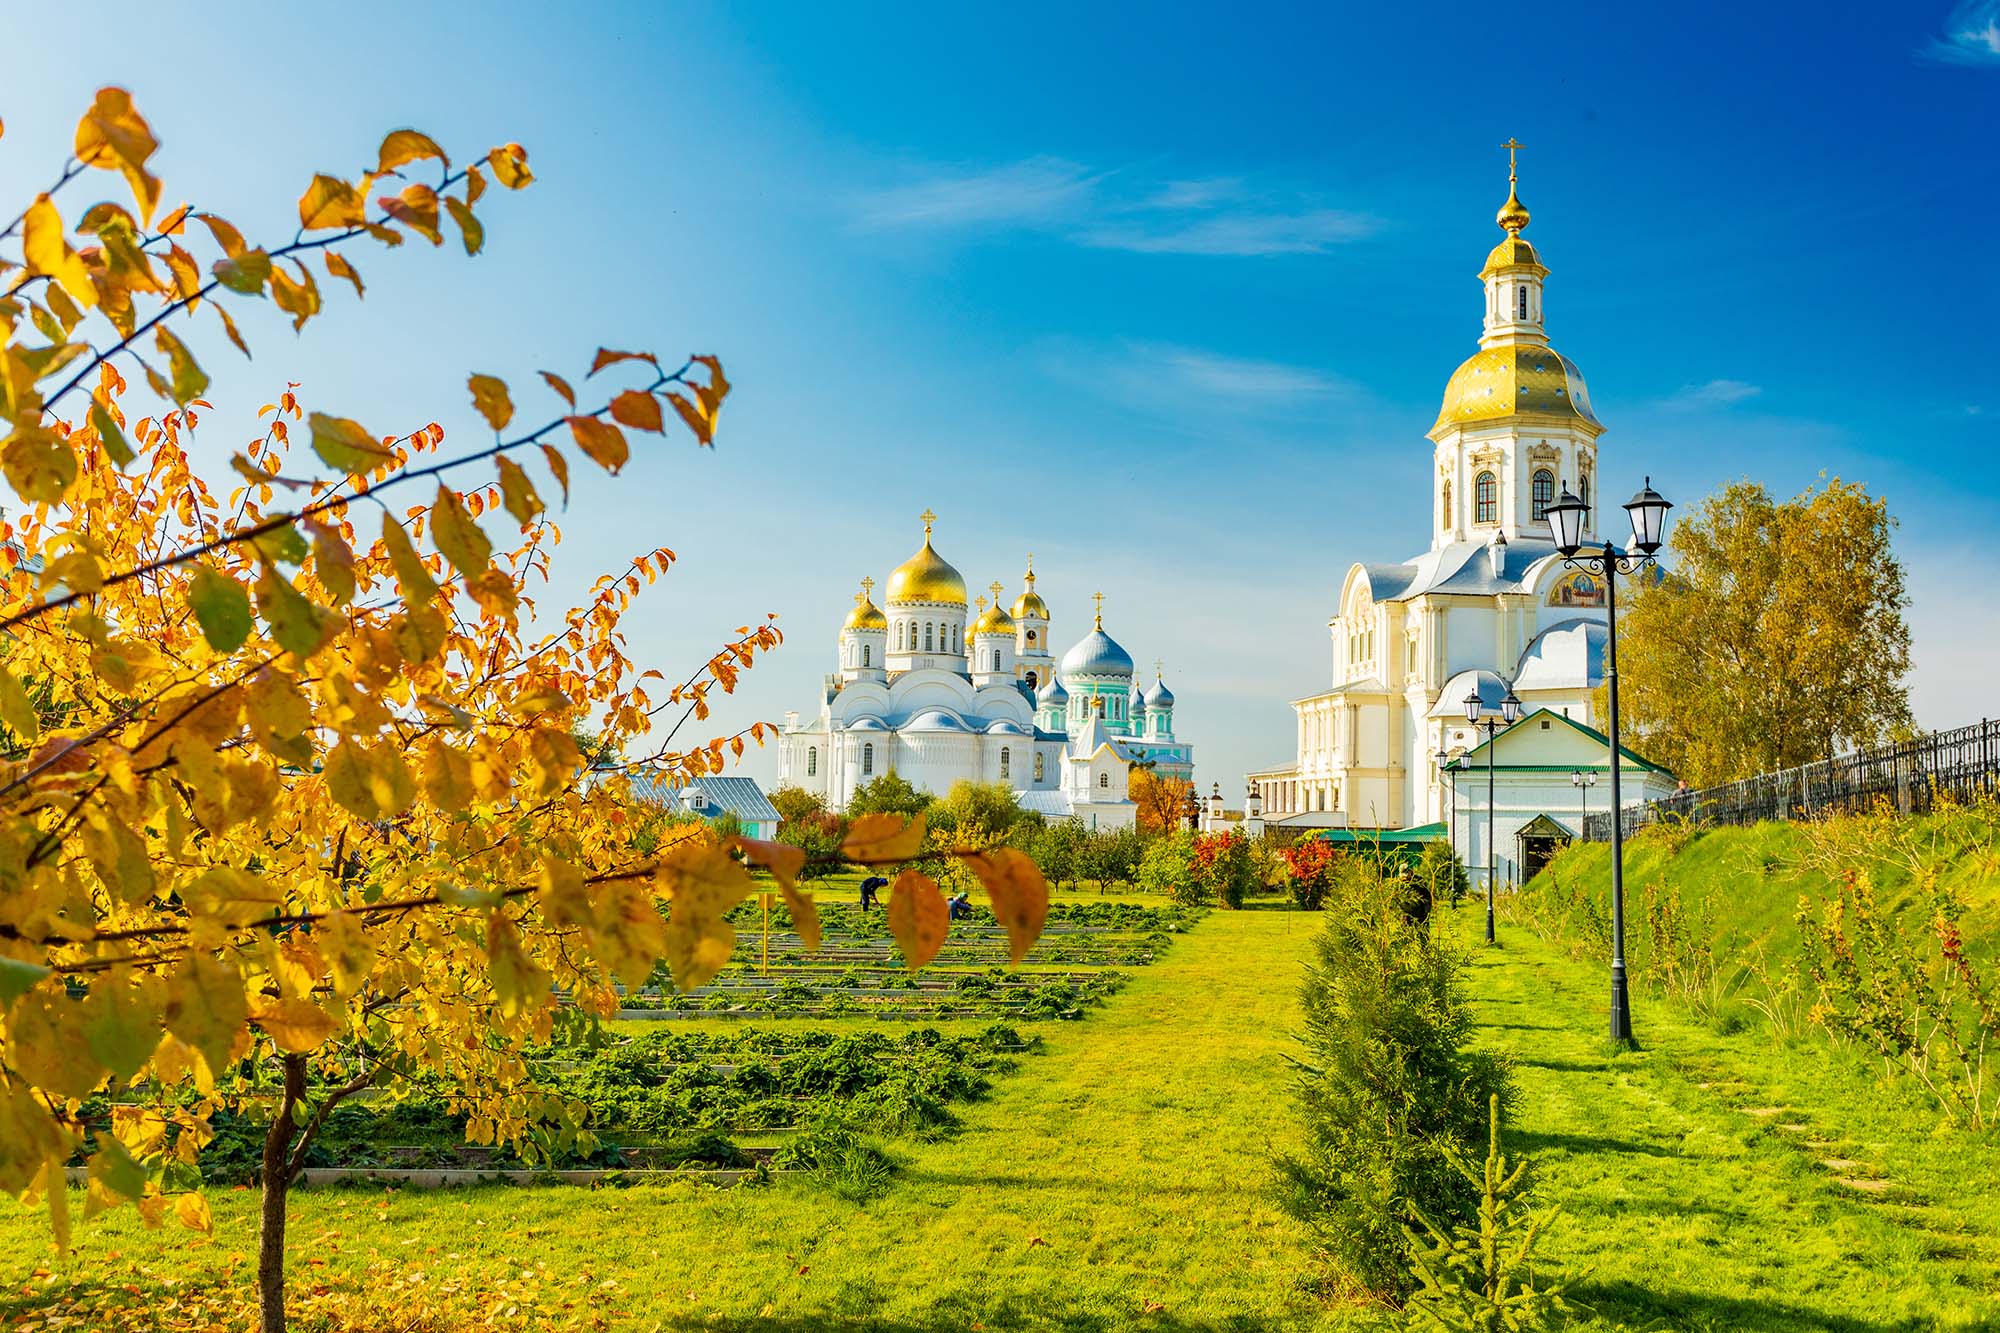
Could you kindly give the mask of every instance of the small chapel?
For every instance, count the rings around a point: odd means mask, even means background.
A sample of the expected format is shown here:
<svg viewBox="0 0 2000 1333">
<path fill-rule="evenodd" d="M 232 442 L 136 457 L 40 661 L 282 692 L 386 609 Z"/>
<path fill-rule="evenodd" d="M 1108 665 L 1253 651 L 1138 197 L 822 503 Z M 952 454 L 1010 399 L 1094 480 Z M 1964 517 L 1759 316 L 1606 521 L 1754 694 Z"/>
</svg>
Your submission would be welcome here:
<svg viewBox="0 0 2000 1333">
<path fill-rule="evenodd" d="M 833 809 L 844 809 L 858 787 L 892 771 L 918 788 L 942 796 L 959 780 L 1008 784 L 1026 808 L 1051 818 L 1074 818 L 1099 829 L 1126 828 L 1137 818 L 1127 779 L 1136 765 L 1163 777 L 1192 778 L 1192 746 L 1175 736 L 1175 699 L 1157 663 L 1151 685 L 1138 683 L 1132 656 L 1104 629 L 1103 594 L 1095 594 L 1094 627 L 1057 658 L 1052 647 L 1053 620 L 1029 558 L 1020 590 L 1009 609 L 998 581 L 971 603 L 965 578 L 932 547 L 933 513 L 926 510 L 921 550 L 890 573 L 883 607 L 873 602 L 874 579 L 865 577 L 838 635 L 838 670 L 827 674 L 816 715 L 787 714 L 779 746 L 779 779 L 824 795 Z"/>
<path fill-rule="evenodd" d="M 1409 829 L 1436 825 L 1474 868 L 1517 873 L 1534 852 L 1522 846 L 1518 830 L 1545 814 L 1553 836 L 1574 836 L 1579 816 L 1548 810 L 1559 794 L 1541 791 L 1528 772 L 1547 767 L 1571 803 L 1571 772 L 1608 765 L 1608 746 L 1592 715 L 1592 692 L 1602 683 L 1608 600 L 1597 575 L 1564 566 L 1544 515 L 1566 483 L 1587 506 L 1585 541 L 1600 534 L 1599 442 L 1604 432 L 1578 365 L 1553 347 L 1545 320 L 1544 287 L 1550 271 L 1530 239 L 1510 140 L 1509 196 L 1495 218 L 1504 234 L 1479 271 L 1485 304 L 1478 348 L 1451 373 L 1429 439 L 1433 446 L 1427 482 L 1433 531 L 1428 549 L 1404 561 L 1354 564 L 1346 571 L 1328 627 L 1332 657 L 1328 687 L 1295 699 L 1295 760 L 1248 775 L 1268 822 L 1326 828 Z M 1476 694 L 1482 723 L 1498 721 L 1510 690 L 1520 701 L 1519 733 L 1497 743 L 1512 754 L 1509 790 L 1495 799 L 1496 826 L 1484 821 L 1489 730 L 1468 722 L 1465 700 Z M 1632 798 L 1666 794 L 1672 776 L 1633 757 Z M 1528 733 L 1561 735 L 1562 756 L 1543 766 L 1522 751 Z"/>
</svg>

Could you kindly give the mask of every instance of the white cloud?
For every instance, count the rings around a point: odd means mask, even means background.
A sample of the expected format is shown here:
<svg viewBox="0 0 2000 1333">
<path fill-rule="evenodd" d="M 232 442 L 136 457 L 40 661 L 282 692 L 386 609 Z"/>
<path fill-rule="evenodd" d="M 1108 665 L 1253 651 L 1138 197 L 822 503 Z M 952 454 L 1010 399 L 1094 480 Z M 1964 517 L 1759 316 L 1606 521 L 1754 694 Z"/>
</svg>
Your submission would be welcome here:
<svg viewBox="0 0 2000 1333">
<path fill-rule="evenodd" d="M 1761 394 L 1760 386 L 1732 379 L 1717 379 L 1699 384 L 1688 384 L 1659 404 L 1663 409 L 1679 411 L 1702 411 L 1728 407 Z"/>
<path fill-rule="evenodd" d="M 1106 346 L 1053 341 L 1044 346 L 1038 359 L 1047 375 L 1134 410 L 1181 420 L 1206 419 L 1216 412 L 1233 417 L 1277 417 L 1298 410 L 1320 411 L 1328 400 L 1351 402 L 1362 396 L 1356 386 L 1338 376 L 1304 365 L 1227 355 L 1208 350 L 1167 343 L 1124 341 Z"/>
<path fill-rule="evenodd" d="M 1268 401 L 1289 401 L 1344 392 L 1348 386 L 1337 378 L 1312 369 L 1276 362 L 1230 357 L 1183 347 L 1141 344 L 1134 347 L 1135 361 L 1155 367 L 1159 373 L 1197 391 L 1235 398 Z"/>
<path fill-rule="evenodd" d="M 859 216 L 863 225 L 875 227 L 1042 223 L 1082 208 L 1098 181 L 1081 165 L 1054 158 L 1035 158 L 990 170 L 966 174 L 935 176 L 926 180 L 873 192 L 865 197 Z"/>
<path fill-rule="evenodd" d="M 1923 49 L 1922 54 L 1933 60 L 1950 64 L 2000 66 L 2000 0 L 1962 0 L 1946 21 L 1943 34 Z"/>
<path fill-rule="evenodd" d="M 1118 172 L 1102 172 L 1059 158 L 1037 157 L 998 167 L 935 173 L 921 180 L 865 193 L 856 203 L 856 221 L 863 229 L 1027 229 L 1055 235 L 1081 246 L 1141 253 L 1240 256 L 1315 254 L 1368 237 L 1380 229 L 1381 221 L 1363 212 L 1325 207 L 1295 191 L 1252 191 L 1242 179 L 1227 177 L 1146 182 Z"/>
</svg>

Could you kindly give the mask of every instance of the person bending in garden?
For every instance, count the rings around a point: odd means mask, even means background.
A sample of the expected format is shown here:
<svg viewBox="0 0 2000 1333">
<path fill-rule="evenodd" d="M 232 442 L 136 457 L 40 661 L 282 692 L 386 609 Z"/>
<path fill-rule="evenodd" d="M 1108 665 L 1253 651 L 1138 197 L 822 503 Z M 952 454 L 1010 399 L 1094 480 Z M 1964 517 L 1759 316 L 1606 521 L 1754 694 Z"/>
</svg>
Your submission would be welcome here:
<svg viewBox="0 0 2000 1333">
<path fill-rule="evenodd" d="M 885 877 L 871 876 L 864 879 L 860 886 L 860 908 L 865 911 L 877 904 L 879 891 L 888 886 L 889 882 Z"/>
</svg>

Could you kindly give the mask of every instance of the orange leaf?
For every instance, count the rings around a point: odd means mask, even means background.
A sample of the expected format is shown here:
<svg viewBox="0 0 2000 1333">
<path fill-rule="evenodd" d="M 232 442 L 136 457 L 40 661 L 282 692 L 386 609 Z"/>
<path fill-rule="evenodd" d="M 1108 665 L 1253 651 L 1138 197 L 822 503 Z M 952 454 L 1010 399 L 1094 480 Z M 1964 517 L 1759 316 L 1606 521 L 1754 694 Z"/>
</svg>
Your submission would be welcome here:
<svg viewBox="0 0 2000 1333">
<path fill-rule="evenodd" d="M 576 396 L 570 385 L 562 377 L 551 372 L 541 371 L 540 374 L 551 387 L 562 396 L 573 410 L 577 404 Z"/>
<path fill-rule="evenodd" d="M 897 941 L 909 971 L 919 970 L 935 957 L 947 936 L 949 927 L 949 909 L 939 888 L 933 880 L 913 869 L 905 869 L 893 885 L 886 913 L 888 927 Z"/>
<path fill-rule="evenodd" d="M 500 184 L 509 189 L 518 190 L 529 184 L 535 179 L 526 162 L 526 150 L 516 142 L 492 149 L 488 156 L 488 162 Z"/>
<path fill-rule="evenodd" d="M 714 423 L 713 415 L 680 394 L 671 392 L 667 395 L 670 402 L 701 444 L 713 445 Z"/>
<path fill-rule="evenodd" d="M 426 185 L 414 183 L 407 186 L 399 197 L 381 196 L 376 200 L 387 214 L 422 234 L 435 245 L 443 243 L 439 225 L 439 202 L 435 191 Z"/>
<path fill-rule="evenodd" d="M 653 394 L 635 390 L 628 390 L 618 394 L 610 401 L 610 412 L 615 420 L 627 426 L 656 433 L 663 432 L 663 416 L 658 400 Z"/>
<path fill-rule="evenodd" d="M 738 837 L 734 841 L 750 863 L 767 869 L 779 885 L 781 894 L 792 917 L 794 927 L 807 951 L 817 951 L 820 945 L 821 930 L 813 897 L 796 889 L 796 877 L 806 863 L 806 854 L 802 849 L 782 843 Z"/>
<path fill-rule="evenodd" d="M 608 472 L 616 474 L 629 457 L 629 448 L 622 432 L 614 426 L 589 416 L 571 416 L 566 419 L 580 448 Z"/>
<path fill-rule="evenodd" d="M 560 484 L 565 507 L 569 493 L 569 476 L 566 456 L 554 445 L 544 444 L 541 447 L 550 470 Z"/>
<path fill-rule="evenodd" d="M 318 173 L 298 203 L 302 229 L 307 230 L 356 227 L 365 220 L 365 200 L 349 183 L 338 178 Z"/>
<path fill-rule="evenodd" d="M 922 813 L 910 818 L 887 812 L 862 814 L 855 819 L 841 845 L 842 855 L 851 861 L 863 864 L 891 863 L 907 860 L 918 855 L 924 848 L 925 819 Z"/>
<path fill-rule="evenodd" d="M 597 352 L 589 372 L 591 376 L 611 365 L 628 360 L 642 360 L 657 366 L 657 358 L 651 353 L 617 351 L 601 347 Z"/>
<path fill-rule="evenodd" d="M 986 887 L 993 912 L 1008 932 L 1012 959 L 1017 965 L 1038 939 L 1048 913 L 1049 889 L 1041 871 L 1027 855 L 1013 848 L 999 847 L 984 851 L 958 853 Z"/>
<path fill-rule="evenodd" d="M 375 174 L 384 175 L 409 162 L 429 158 L 439 159 L 448 169 L 449 163 L 443 150 L 428 136 L 412 129 L 399 129 L 389 133 L 382 142 Z"/>
</svg>

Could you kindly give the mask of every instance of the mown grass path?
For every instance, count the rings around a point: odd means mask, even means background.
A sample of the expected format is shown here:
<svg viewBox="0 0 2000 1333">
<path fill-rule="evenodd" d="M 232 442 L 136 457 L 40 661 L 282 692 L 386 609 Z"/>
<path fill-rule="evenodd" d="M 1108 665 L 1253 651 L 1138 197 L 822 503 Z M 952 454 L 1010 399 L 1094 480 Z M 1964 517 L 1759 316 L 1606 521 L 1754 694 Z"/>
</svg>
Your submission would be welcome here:
<svg viewBox="0 0 2000 1333">
<path fill-rule="evenodd" d="M 363 1280 L 369 1263 L 392 1258 L 453 1283 L 534 1270 L 605 1285 L 593 1299 L 614 1329 L 724 1328 L 788 1333 L 839 1327 L 897 1330 L 1036 1329 L 1285 1329 L 1311 1326 L 1319 1313 L 1294 1295 L 1302 1240 L 1270 1200 L 1271 1152 L 1294 1131 L 1285 1054 L 1297 1020 L 1297 984 L 1317 920 L 1285 912 L 1213 913 L 1105 1005 L 1075 1024 L 1034 1024 L 1049 1046 L 964 1112 L 964 1131 L 945 1143 L 898 1147 L 904 1166 L 886 1194 L 862 1206 L 843 1202 L 797 1178 L 763 1189 L 721 1190 L 685 1185 L 596 1190 L 492 1187 L 433 1192 L 301 1191 L 293 1196 L 294 1282 Z M 0 1272 L 49 1271 L 29 1284 L 187 1282 L 229 1267 L 244 1282 L 243 1256 L 255 1250 L 254 1195 L 224 1191 L 215 1196 L 216 1239 L 191 1242 L 185 1230 L 144 1231 L 125 1210 L 79 1229 L 80 1250 L 63 1260 L 48 1260 L 45 1217 L 21 1210 L 0 1222 Z M 40 1304 L 17 1287 L 0 1316 Z"/>
<path fill-rule="evenodd" d="M 2000 1145 L 1954 1132 L 1934 1133 L 1938 1117 L 1902 1087 L 1879 1085 L 1860 1060 L 1812 1042 L 1781 1044 L 1760 1027 L 1723 1037 L 1678 1007 L 1635 990 L 1635 1025 L 1643 1050 L 1613 1056 L 1604 1042 L 1607 966 L 1573 960 L 1520 925 L 1502 926 L 1502 948 L 1488 951 L 1464 928 L 1481 1039 L 1512 1054 L 1521 1101 L 1509 1140 L 1534 1158 L 1546 1199 L 1566 1209 L 1547 1238 L 1550 1256 L 1577 1279 L 1573 1294 L 1596 1313 L 1585 1327 L 1693 1330 L 1829 1330 L 1835 1333 L 2000 1326 Z"/>
</svg>

